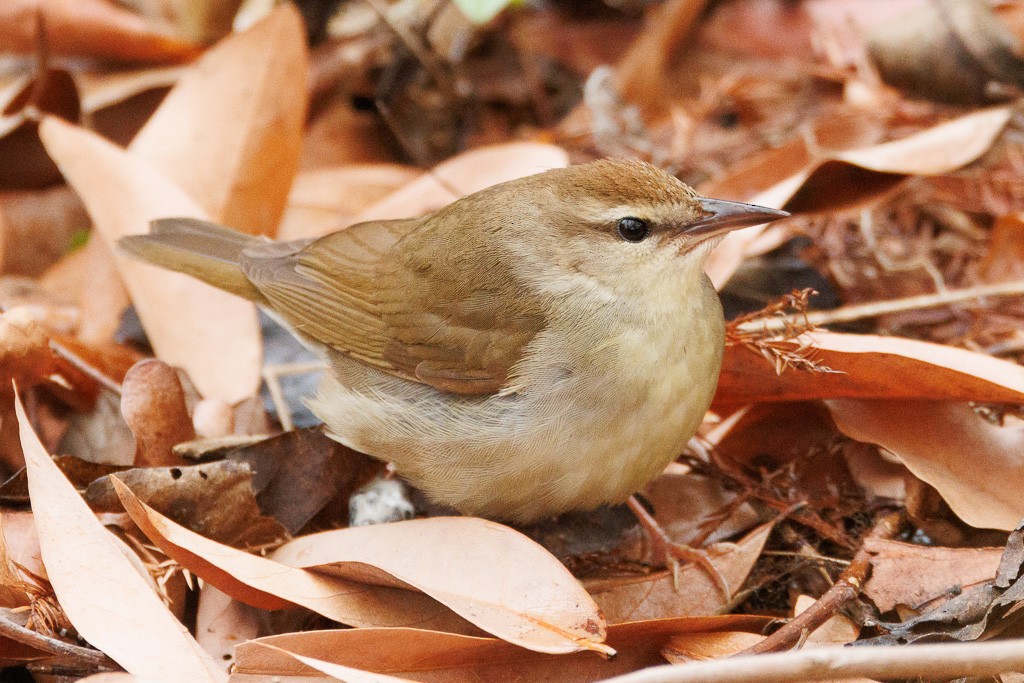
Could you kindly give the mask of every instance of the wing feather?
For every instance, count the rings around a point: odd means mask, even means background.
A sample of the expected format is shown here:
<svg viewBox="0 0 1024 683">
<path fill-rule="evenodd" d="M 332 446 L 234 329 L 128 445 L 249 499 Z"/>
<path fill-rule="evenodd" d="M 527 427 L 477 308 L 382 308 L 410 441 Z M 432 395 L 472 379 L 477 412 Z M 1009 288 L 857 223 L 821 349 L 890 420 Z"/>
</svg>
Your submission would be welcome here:
<svg viewBox="0 0 1024 683">
<path fill-rule="evenodd" d="M 471 396 L 501 391 L 525 347 L 541 328 L 544 320 L 539 302 L 526 297 L 510 271 L 498 262 L 468 272 L 464 255 L 453 252 L 448 241 L 435 239 L 419 220 L 366 222 L 316 240 L 299 243 L 262 243 L 246 249 L 242 263 L 246 275 L 280 315 L 299 332 L 334 350 L 401 377 L 429 385 L 443 391 Z"/>
</svg>

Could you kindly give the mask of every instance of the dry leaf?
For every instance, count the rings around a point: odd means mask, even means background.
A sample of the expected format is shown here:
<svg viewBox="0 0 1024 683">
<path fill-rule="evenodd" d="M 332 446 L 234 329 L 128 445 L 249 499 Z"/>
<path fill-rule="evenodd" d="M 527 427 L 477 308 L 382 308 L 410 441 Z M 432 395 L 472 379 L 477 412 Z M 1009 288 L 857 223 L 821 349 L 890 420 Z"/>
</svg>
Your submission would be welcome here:
<svg viewBox="0 0 1024 683">
<path fill-rule="evenodd" d="M 325 435 L 321 427 L 289 431 L 248 446 L 226 450 L 225 457 L 249 465 L 254 474 L 252 485 L 261 510 L 278 520 L 292 534 L 297 533 L 323 510 L 332 523 L 344 519 L 348 511 L 348 500 L 352 493 L 383 472 L 385 463 L 350 449 Z"/>
<path fill-rule="evenodd" d="M 358 111 L 352 105 L 350 98 L 336 97 L 321 111 L 316 108 L 305 131 L 300 166 L 303 172 L 329 167 L 355 166 L 391 161 L 395 154 L 388 144 L 386 128 L 374 112 Z M 312 91 L 317 92 L 318 69 L 317 54 L 313 51 L 310 78 Z M 338 56 L 339 52 L 331 51 L 330 56 Z M 333 81 L 331 87 L 337 87 Z"/>
<path fill-rule="evenodd" d="M 931 0 L 890 0 L 886 2 L 865 4 L 859 0 L 811 0 L 805 4 L 808 13 L 813 20 L 814 35 L 808 38 L 819 38 L 824 35 L 840 44 L 830 46 L 830 61 L 852 68 L 862 68 L 867 56 L 866 36 L 876 27 L 897 23 L 909 11 L 920 7 Z"/>
<path fill-rule="evenodd" d="M 920 614 L 896 623 L 878 622 L 883 634 L 861 641 L 866 645 L 904 645 L 916 642 L 969 641 L 988 638 L 1005 633 L 1015 620 L 1008 615 L 1019 611 L 1024 578 L 1020 575 L 1024 558 L 1024 526 L 1019 526 L 1010 533 L 994 579 L 969 587 L 959 594 Z"/>
<path fill-rule="evenodd" d="M 120 325 L 123 313 L 130 303 L 129 296 L 123 285 L 109 246 L 101 236 L 93 232 L 85 246 L 66 255 L 44 274 L 41 283 L 47 290 L 64 297 L 67 301 L 77 302 L 80 312 L 78 338 L 87 344 L 100 344 L 109 342 L 113 338 Z"/>
<path fill-rule="evenodd" d="M 257 609 L 234 600 L 211 585 L 207 584 L 201 588 L 197 609 L 195 633 L 197 641 L 210 656 L 227 670 L 233 663 L 235 646 L 259 636 L 261 618 Z"/>
<path fill-rule="evenodd" d="M 288 205 L 277 233 L 277 239 L 286 240 L 323 235 L 346 227 L 354 223 L 361 212 L 419 177 L 421 170 L 396 164 L 353 164 L 351 165 L 305 171 L 296 177 L 288 198 Z"/>
<path fill-rule="evenodd" d="M 109 465 L 129 467 L 133 464 L 137 448 L 134 435 L 121 414 L 120 396 L 112 391 L 104 391 L 100 395 L 92 411 L 75 413 L 70 418 L 67 429 L 59 445 L 59 451 L 73 453 L 84 461 Z"/>
<path fill-rule="evenodd" d="M 127 470 L 117 474 L 117 481 L 124 483 L 145 503 L 181 525 L 217 542 L 240 548 L 262 547 L 280 542 L 288 538 L 288 533 L 274 518 L 263 515 L 254 496 L 251 470 L 243 463 L 226 460 L 198 465 L 177 467 L 146 467 Z M 104 477 L 91 482 L 84 496 L 94 510 L 120 512 L 121 505 L 111 477 Z"/>
<path fill-rule="evenodd" d="M 503 525 L 473 517 L 437 517 L 323 532 L 298 538 L 277 549 L 270 557 L 278 562 L 352 580 L 393 587 L 412 587 L 430 595 L 484 630 L 523 647 L 541 652 L 562 653 L 585 649 L 606 653 L 604 619 L 592 599 L 562 564 L 534 541 Z"/>
<path fill-rule="evenodd" d="M 19 400 L 15 405 L 29 479 L 29 487 L 42 556 L 48 578 L 64 611 L 82 637 L 135 675 L 157 681 L 224 681 L 225 676 L 192 638 L 184 627 L 168 612 L 148 581 L 140 575 L 112 534 L 102 526 L 72 486 L 58 470 L 32 430 Z"/>
<path fill-rule="evenodd" d="M 946 174 L 973 162 L 987 152 L 1009 122 L 1013 112 L 1009 107 L 993 107 L 968 114 L 942 123 L 904 138 L 861 149 L 849 150 L 833 155 L 830 160 L 844 163 L 878 173 L 926 176 Z M 831 203 L 821 204 L 821 199 L 812 197 L 814 188 L 808 186 L 814 174 L 823 172 L 818 168 L 809 174 L 801 191 L 786 203 L 788 209 L 798 211 L 808 211 L 835 206 Z"/>
<path fill-rule="evenodd" d="M 945 174 L 971 163 L 989 150 L 1010 120 L 1013 111 L 1007 107 L 997 107 L 968 114 L 901 139 L 862 148 L 829 153 L 817 158 L 810 158 L 803 169 L 783 179 L 774 174 L 780 165 L 775 152 L 759 169 L 745 169 L 739 178 L 720 180 L 710 187 L 701 187 L 703 192 L 798 213 L 846 210 L 872 201 L 912 175 L 928 176 Z M 748 253 L 748 248 L 764 231 L 763 225 L 730 232 L 709 257 L 705 269 L 717 287 L 724 285 Z M 753 180 L 749 177 L 763 170 L 771 179 L 755 195 L 746 195 Z M 807 146 L 800 146 L 801 153 L 807 153 Z"/>
<path fill-rule="evenodd" d="M 814 50 L 821 27 L 812 20 L 812 11 L 817 3 L 813 0 L 794 6 L 775 0 L 748 0 L 744 2 L 719 3 L 705 18 L 695 38 L 702 50 L 746 55 L 766 59 L 803 59 Z M 857 14 L 867 13 L 869 6 L 858 3 Z M 886 5 L 897 0 L 889 0 Z"/>
<path fill-rule="evenodd" d="M 903 502 L 907 495 L 907 481 L 914 475 L 894 457 L 885 457 L 885 451 L 873 445 L 856 442 L 850 442 L 843 448 L 842 453 L 847 469 L 855 482 L 871 498 L 880 498 Z"/>
<path fill-rule="evenodd" d="M 985 282 L 993 283 L 1024 280 L 1024 214 L 1014 213 L 998 217 L 990 235 L 986 252 L 979 265 L 979 277 Z"/>
<path fill-rule="evenodd" d="M 52 458 L 54 463 L 65 477 L 70 481 L 77 491 L 84 492 L 92 481 L 124 469 L 120 466 L 96 463 L 81 459 L 75 456 L 56 456 Z M 3 503 L 27 505 L 30 501 L 28 485 L 27 470 L 22 469 L 0 485 L 0 499 Z"/>
<path fill-rule="evenodd" d="M 27 308 L 16 308 L 0 314 L 0 381 L 3 387 L 0 391 L 0 400 L 9 400 L 11 393 L 9 388 L 12 380 L 22 387 L 33 386 L 43 381 L 57 370 L 57 362 L 49 347 L 49 336 Z"/>
<path fill-rule="evenodd" d="M 293 7 L 287 4 L 249 30 L 225 40 L 187 71 L 131 145 L 131 154 L 151 163 L 183 188 L 213 219 L 247 231 L 272 234 L 281 215 L 297 162 L 306 104 L 304 37 Z M 88 246 L 88 275 L 102 292 L 100 302 L 84 297 L 82 337 L 91 340 L 107 339 L 116 330 L 125 299 L 110 263 L 109 247 L 94 239 Z M 173 364 L 188 368 L 204 393 L 234 403 L 254 391 L 259 378 L 249 372 L 233 372 L 237 387 L 226 386 L 222 393 L 192 372 L 188 365 L 167 357 Z M 127 234 L 147 231 L 150 219 L 185 214 L 185 206 L 143 202 L 142 206 L 156 209 L 117 231 L 99 225 L 108 242 Z M 253 352 L 253 332 L 240 329 L 220 335 L 223 340 L 240 339 L 238 363 L 254 362 L 252 373 L 257 369 L 258 357 L 245 357 Z M 152 340 L 163 333 L 152 330 L 153 320 L 143 315 L 143 322 Z M 139 283 L 129 283 L 138 295 Z M 220 354 L 222 360 L 231 357 L 226 353 Z M 127 266 L 137 275 L 140 269 Z"/>
<path fill-rule="evenodd" d="M 708 4 L 707 0 L 670 0 L 651 9 L 645 29 L 622 58 L 617 69 L 616 87 L 624 99 L 645 109 L 664 111 L 668 98 L 664 87 L 666 74 L 671 58 L 677 47 L 685 42 L 698 18 Z"/>
<path fill-rule="evenodd" d="M 762 401 L 798 401 L 827 398 L 910 398 L 1017 403 L 1024 402 L 1024 368 L 1014 363 L 980 353 L 954 347 L 902 338 L 828 332 L 819 330 L 802 335 L 795 340 L 777 343 L 779 348 L 801 353 L 818 364 L 837 372 L 823 372 L 789 369 L 777 374 L 771 362 L 752 350 L 736 345 L 727 348 L 715 401 L 716 405 L 739 405 Z"/>
<path fill-rule="evenodd" d="M 756 193 L 746 199 L 773 207 L 801 213 L 836 211 L 866 203 L 908 176 L 934 176 L 950 173 L 976 160 L 989 150 L 1010 120 L 1013 109 L 1006 107 L 995 107 L 977 111 L 936 125 L 903 138 L 865 147 L 824 152 L 808 159 L 808 164 L 798 172 L 783 178 L 771 174 L 771 166 L 778 167 L 780 159 L 766 152 L 763 170 L 745 169 L 743 176 L 723 179 L 711 186 L 717 193 L 731 197 L 756 182 L 749 174 L 766 173 L 768 178 Z M 808 154 L 806 147 L 801 147 L 802 154 Z"/>
<path fill-rule="evenodd" d="M 38 538 L 35 532 L 34 521 L 30 513 L 6 512 L 0 516 L 0 608 L 22 608 L 31 604 L 31 597 L 26 590 L 26 583 L 31 582 L 33 570 L 38 577 L 43 573 L 39 558 Z M 18 557 L 23 557 L 28 563 L 22 563 Z"/>
<path fill-rule="evenodd" d="M 276 650 L 286 656 L 290 656 L 305 666 L 327 675 L 333 680 L 339 680 L 348 683 L 417 683 L 409 679 L 396 677 L 364 671 L 326 661 L 289 652 L 266 643 L 259 643 L 259 646 Z"/>
<path fill-rule="evenodd" d="M 645 576 L 593 580 L 585 582 L 587 589 L 595 599 L 610 624 L 614 624 L 643 620 L 715 614 L 724 608 L 726 599 L 715 580 L 699 565 L 685 564 L 679 571 L 679 588 L 676 589 L 671 572 L 665 571 Z M 772 522 L 756 528 L 735 544 L 716 544 L 707 548 L 711 560 L 727 581 L 734 592 L 740 588 L 759 557 L 773 526 Z"/>
<path fill-rule="evenodd" d="M 284 210 L 291 183 L 297 169 L 307 105 L 306 82 L 307 59 L 304 28 L 298 10 L 288 2 L 244 32 L 227 37 L 208 52 L 184 74 L 129 147 L 132 155 L 159 169 L 204 209 L 211 219 L 244 232 L 273 235 Z M 158 217 L 183 215 L 169 212 Z"/>
<path fill-rule="evenodd" d="M 39 73 L 26 76 L 16 80 L 0 90 L 0 188 L 7 189 L 44 188 L 60 181 L 60 173 L 41 145 L 38 135 L 38 122 L 40 113 L 55 115 L 69 121 L 78 121 L 80 113 L 80 103 L 74 81 L 68 71 L 57 69 L 46 69 Z M 2 18 L 3 9 L 0 9 L 0 44 L 2 44 Z"/>
<path fill-rule="evenodd" d="M 356 221 L 405 218 L 420 215 L 441 208 L 462 196 L 476 192 L 492 185 L 568 165 L 568 156 L 564 149 L 551 145 L 525 142 L 513 142 L 478 148 L 465 152 L 435 166 L 429 174 L 424 174 L 361 213 Z"/>
<path fill-rule="evenodd" d="M 662 652 L 667 661 L 673 664 L 683 665 L 692 662 L 723 658 L 734 655 L 764 640 L 764 636 L 755 633 L 739 632 L 712 632 L 708 633 L 685 634 L 673 636 L 666 644 Z"/>
<path fill-rule="evenodd" d="M 824 112 L 808 122 L 808 136 L 799 136 L 741 160 L 730 168 L 725 175 L 701 185 L 700 190 L 705 195 L 738 200 L 752 197 L 779 186 L 777 201 L 785 201 L 789 197 L 781 191 L 788 185 L 782 181 L 798 176 L 820 156 L 844 150 L 871 148 L 877 145 L 885 131 L 877 116 L 863 112 L 840 109 Z"/>
<path fill-rule="evenodd" d="M 157 0 L 153 3 L 143 3 L 142 7 L 146 8 L 151 16 L 166 18 L 174 24 L 177 33 L 199 43 L 208 44 L 231 32 L 234 18 L 244 0 Z"/>
<path fill-rule="evenodd" d="M 213 439 L 231 436 L 234 432 L 234 409 L 230 404 L 218 399 L 202 399 L 194 407 L 190 424 L 196 437 L 204 439 Z"/>
<path fill-rule="evenodd" d="M 162 102 L 171 88 L 190 67 L 181 64 L 113 70 L 108 69 L 84 71 L 74 74 L 81 98 L 83 119 L 89 122 L 90 128 L 112 142 L 122 146 L 127 146 L 151 117 Z"/>
<path fill-rule="evenodd" d="M 887 612 L 900 604 L 908 606 L 915 610 L 934 606 L 933 601 L 956 597 L 964 588 L 994 579 L 1003 553 L 1003 548 L 949 548 L 918 545 L 883 539 L 867 538 L 863 549 L 870 554 L 872 569 L 870 577 L 864 587 L 864 591 L 882 613 Z"/>
<path fill-rule="evenodd" d="M 122 383 L 121 413 L 135 436 L 137 448 L 134 464 L 140 466 L 180 465 L 185 461 L 172 451 L 174 445 L 193 439 L 195 434 L 185 401 L 184 391 L 175 370 L 158 359 L 141 360 L 129 370 Z"/>
<path fill-rule="evenodd" d="M 517 17 L 523 30 L 514 38 L 524 54 L 544 56 L 565 65 L 577 74 L 588 74 L 598 67 L 619 62 L 643 31 L 643 27 L 634 19 L 619 13 L 598 13 L 526 12 Z"/>
<path fill-rule="evenodd" d="M 666 644 L 662 652 L 666 659 L 672 664 L 686 664 L 690 662 L 729 657 L 757 644 L 764 640 L 764 636 L 755 633 L 722 631 L 716 632 L 681 634 L 672 637 Z M 834 645 L 844 645 L 856 640 L 859 634 L 860 627 L 850 619 L 842 614 L 836 613 L 803 639 L 801 646 L 810 648 Z M 794 616 L 798 615 L 813 605 L 817 601 L 809 596 L 801 595 L 797 599 L 794 609 Z"/>
<path fill-rule="evenodd" d="M 834 645 L 844 645 L 854 642 L 859 637 L 860 629 L 859 625 L 840 611 L 831 616 L 822 624 L 805 638 L 804 645 L 810 647 L 820 647 Z M 816 599 L 806 595 L 799 595 L 796 601 L 793 612 L 794 617 L 799 615 L 816 603 Z"/>
<path fill-rule="evenodd" d="M 198 46 L 173 36 L 166 26 L 160 26 L 104 0 L 5 0 L 0 6 L 0 44 L 4 45 L 5 51 L 31 53 L 36 49 L 37 31 L 37 13 L 41 10 L 45 17 L 48 49 L 55 54 L 125 61 L 161 61 L 180 60 L 194 56 L 198 51 Z"/>
<path fill-rule="evenodd" d="M 957 104 L 979 104 L 993 99 L 991 86 L 993 82 L 1019 87 L 1024 86 L 1024 61 L 1020 57 L 1022 46 L 1017 37 L 998 20 L 991 4 L 983 0 L 932 0 L 874 29 L 869 36 L 869 53 L 882 78 L 888 83 L 905 91 L 912 96 Z"/>
<path fill-rule="evenodd" d="M 674 542 L 690 543 L 703 533 L 705 524 L 734 501 L 737 494 L 731 490 L 719 479 L 682 471 L 673 472 L 671 466 L 668 470 L 647 485 L 641 493 L 654 510 L 655 520 Z M 707 537 L 706 542 L 713 542 L 739 535 L 759 523 L 759 517 L 752 507 L 744 503 L 739 506 L 729 518 L 715 522 L 713 532 Z M 648 561 L 661 562 L 664 558 L 647 557 Z"/>
<path fill-rule="evenodd" d="M 795 461 L 807 456 L 809 452 L 834 438 L 838 433 L 825 407 L 818 401 L 789 401 L 781 403 L 761 403 L 751 405 L 729 416 L 708 433 L 706 437 L 715 450 L 730 462 L 745 467 L 756 468 L 761 458 L 770 457 L 772 462 L 779 464 Z"/>
<path fill-rule="evenodd" d="M 52 351 L 50 337 L 38 320 L 39 316 L 30 306 L 21 305 L 0 313 L 0 424 L 3 428 L 0 432 L 0 460 L 15 470 L 24 466 L 15 430 L 16 422 L 10 402 L 13 394 L 9 388 L 13 380 L 26 389 L 39 386 L 68 405 L 85 410 L 94 403 L 98 389 L 95 380 Z M 44 434 L 51 443 L 56 440 L 65 423 L 61 420 L 48 420 L 39 424 L 52 426 Z"/>
<path fill-rule="evenodd" d="M 61 259 L 81 231 L 89 227 L 88 217 L 79 199 L 70 188 L 64 185 L 46 189 L 4 192 L 0 193 L 0 273 L 37 277 Z M 0 149 L 0 159 L 8 159 L 4 151 Z M 46 155 L 36 138 L 40 155 Z M 53 171 L 59 179 L 59 173 L 54 165 Z M 65 301 L 74 301 L 74 297 L 65 297 Z M 12 163 L 9 167 L 17 167 L 18 163 Z M 47 156 L 46 163 L 53 165 Z"/>
<path fill-rule="evenodd" d="M 764 640 L 764 636 L 754 633 L 722 631 L 718 632 L 681 634 L 671 637 L 662 652 L 672 664 L 685 665 L 691 662 L 731 656 L 757 644 Z M 836 613 L 827 618 L 825 622 L 806 637 L 802 643 L 802 647 L 821 647 L 829 645 L 845 645 L 856 640 L 861 629 L 848 617 L 840 613 Z M 815 603 L 814 598 L 802 594 L 794 607 L 794 617 Z"/>
<path fill-rule="evenodd" d="M 119 255 L 116 260 L 158 357 L 185 370 L 204 396 L 215 397 L 232 403 L 252 395 L 258 388 L 261 350 L 255 307 L 250 303 L 178 273 L 171 272 Z M 85 203 L 99 231 L 111 242 L 125 235 L 145 232 L 150 220 L 171 215 L 205 218 L 199 206 L 159 171 L 91 133 L 48 117 L 39 129 L 45 145 Z"/>
<path fill-rule="evenodd" d="M 300 664 L 291 656 L 263 647 L 269 645 L 297 654 L 365 671 L 410 678 L 427 683 L 447 683 L 451 681 L 506 681 L 510 683 L 525 683 L 529 681 L 558 681 L 562 683 L 581 683 L 593 681 L 664 663 L 659 650 L 670 636 L 679 633 L 743 629 L 760 632 L 771 620 L 751 614 L 654 620 L 609 626 L 609 644 L 619 653 L 612 659 L 599 658 L 588 652 L 563 655 L 554 655 L 525 651 L 498 639 L 471 637 L 417 629 L 358 629 L 293 633 L 267 637 L 241 644 L 236 649 L 236 673 L 257 675 L 316 675 L 316 670 Z"/>
<path fill-rule="evenodd" d="M 401 589 L 362 585 L 329 576 L 294 568 L 211 541 L 173 522 L 142 503 L 122 482 L 112 479 L 113 484 L 125 508 L 142 531 L 165 553 L 190 571 L 235 599 L 261 609 L 274 610 L 299 605 L 339 622 L 361 627 L 425 625 L 447 631 L 478 633 L 477 629 L 435 601 L 423 595 Z"/>
<path fill-rule="evenodd" d="M 61 336 L 62 340 L 74 331 L 78 321 L 78 313 L 75 307 L 62 298 L 53 295 L 40 286 L 37 280 L 16 276 L 0 276 L 0 309 L 8 312 L 16 308 L 22 309 L 27 316 L 45 328 L 51 336 Z"/>
<path fill-rule="evenodd" d="M 132 347 L 116 343 L 88 344 L 59 331 L 51 331 L 51 345 L 59 356 L 65 359 L 74 359 L 76 364 L 88 369 L 90 374 L 103 378 L 102 385 L 112 387 L 123 382 L 129 370 L 145 356 Z"/>
<path fill-rule="evenodd" d="M 860 441 L 878 444 L 899 458 L 915 475 L 935 488 L 956 514 L 965 522 L 975 527 L 1013 530 L 1024 516 L 1024 501 L 1018 492 L 1024 484 L 1024 427 L 997 426 L 978 415 L 966 404 L 947 401 L 919 400 L 832 400 L 827 403 L 837 426 L 844 434 Z M 918 381 L 904 375 L 901 379 L 906 382 Z M 1018 365 L 1008 364 L 1011 368 L 1020 369 Z"/>
</svg>

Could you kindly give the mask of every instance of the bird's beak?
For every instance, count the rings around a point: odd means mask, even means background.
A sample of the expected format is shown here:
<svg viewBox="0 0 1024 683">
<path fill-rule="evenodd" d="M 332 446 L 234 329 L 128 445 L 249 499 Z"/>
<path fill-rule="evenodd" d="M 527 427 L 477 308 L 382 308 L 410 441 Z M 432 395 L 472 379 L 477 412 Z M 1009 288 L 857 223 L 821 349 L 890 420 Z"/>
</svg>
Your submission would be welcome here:
<svg viewBox="0 0 1024 683">
<path fill-rule="evenodd" d="M 705 215 L 686 225 L 682 233 L 689 236 L 708 237 L 735 229 L 758 225 L 787 217 L 790 213 L 757 205 L 731 201 L 705 198 L 697 198 Z"/>
</svg>

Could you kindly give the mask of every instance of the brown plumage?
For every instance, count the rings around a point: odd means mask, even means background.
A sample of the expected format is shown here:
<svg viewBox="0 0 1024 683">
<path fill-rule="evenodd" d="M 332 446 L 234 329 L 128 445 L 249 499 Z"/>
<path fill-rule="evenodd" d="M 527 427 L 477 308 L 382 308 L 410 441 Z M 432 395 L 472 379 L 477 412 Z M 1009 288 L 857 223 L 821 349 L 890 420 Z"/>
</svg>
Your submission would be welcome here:
<svg viewBox="0 0 1024 683">
<path fill-rule="evenodd" d="M 771 220 L 782 212 L 701 199 L 685 184 L 646 163 L 605 161 L 546 172 L 488 188 L 421 218 L 363 223 L 317 239 L 275 244 L 190 218 L 155 221 L 152 234 L 122 239 L 122 247 L 146 260 L 186 273 L 264 305 L 331 361 L 332 370 L 311 406 L 340 441 L 392 462 L 433 498 L 471 513 L 522 520 L 624 499 L 667 464 L 691 436 L 713 395 L 722 349 L 722 310 L 701 268 L 708 249 L 726 229 Z"/>
</svg>

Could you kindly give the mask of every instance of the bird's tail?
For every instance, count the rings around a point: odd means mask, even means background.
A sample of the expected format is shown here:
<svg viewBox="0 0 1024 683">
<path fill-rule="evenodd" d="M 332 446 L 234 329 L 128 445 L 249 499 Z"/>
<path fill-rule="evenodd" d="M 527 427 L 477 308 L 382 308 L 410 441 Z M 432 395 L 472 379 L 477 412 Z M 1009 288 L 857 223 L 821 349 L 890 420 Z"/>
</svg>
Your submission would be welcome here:
<svg viewBox="0 0 1024 683">
<path fill-rule="evenodd" d="M 167 218 L 152 221 L 150 233 L 125 237 L 118 241 L 119 247 L 134 256 L 153 264 L 189 275 L 218 288 L 257 302 L 264 298 L 246 276 L 240 264 L 243 249 L 258 242 L 260 238 L 249 235 L 206 221 L 190 218 Z"/>
</svg>

